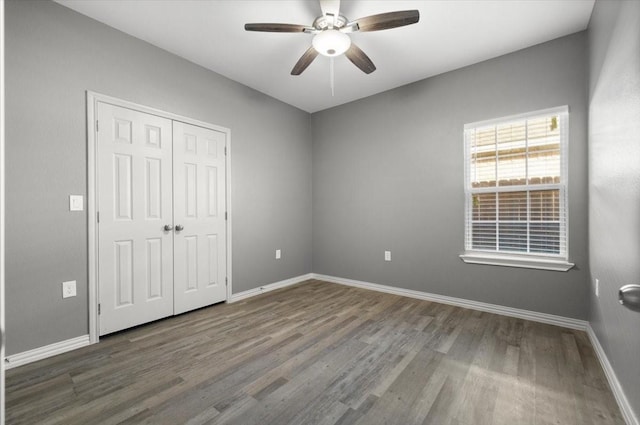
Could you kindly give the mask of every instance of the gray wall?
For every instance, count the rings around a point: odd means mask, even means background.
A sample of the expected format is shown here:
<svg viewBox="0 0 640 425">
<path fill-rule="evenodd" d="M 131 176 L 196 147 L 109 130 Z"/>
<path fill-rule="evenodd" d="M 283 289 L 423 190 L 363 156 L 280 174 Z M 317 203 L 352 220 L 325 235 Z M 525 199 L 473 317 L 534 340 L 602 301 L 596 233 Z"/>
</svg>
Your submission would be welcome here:
<svg viewBox="0 0 640 425">
<path fill-rule="evenodd" d="M 319 273 L 582 319 L 586 319 L 588 302 L 587 207 L 587 52 L 587 34 L 583 32 L 402 87 L 371 97 L 312 115 L 313 147 L 313 271 Z M 463 128 L 466 123 L 568 104 L 570 109 L 569 186 L 570 259 L 577 267 L 567 273 L 480 265 L 465 264 L 457 257 L 464 249 Z M 391 249 L 392 262 L 383 262 L 383 251 Z"/>
<path fill-rule="evenodd" d="M 640 284 L 640 1 L 596 1 L 589 28 L 590 56 L 589 150 L 589 242 L 592 285 L 596 278 L 600 280 L 600 294 L 598 298 L 591 290 L 590 322 L 609 359 L 636 414 L 640 415 L 640 368 L 637 363 L 640 356 L 640 314 L 625 309 L 617 303 L 617 292 L 620 286 L 633 283 Z"/>
<path fill-rule="evenodd" d="M 230 128 L 232 145 L 233 269 L 234 293 L 311 272 L 311 152 L 310 119 L 308 114 L 115 30 L 49 1 L 7 1 L 6 6 L 6 186 L 7 190 L 6 285 L 7 355 L 88 334 L 87 271 L 87 213 L 68 212 L 68 194 L 87 194 L 86 112 L 85 91 L 91 90 Z M 62 300 L 61 281 L 78 280 L 78 297 Z M 283 249 L 283 258 L 277 262 L 274 258 L 275 248 Z"/>
</svg>

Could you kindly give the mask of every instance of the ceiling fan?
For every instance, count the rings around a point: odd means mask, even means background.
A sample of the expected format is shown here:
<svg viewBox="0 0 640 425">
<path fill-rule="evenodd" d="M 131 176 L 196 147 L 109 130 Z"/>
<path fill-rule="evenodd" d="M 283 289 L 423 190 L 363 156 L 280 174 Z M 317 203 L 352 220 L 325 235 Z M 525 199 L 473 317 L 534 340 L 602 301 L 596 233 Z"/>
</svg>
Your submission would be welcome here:
<svg viewBox="0 0 640 425">
<path fill-rule="evenodd" d="M 314 34 L 312 45 L 300 58 L 291 71 L 291 75 L 300 75 L 312 62 L 319 54 L 329 57 L 334 57 L 344 54 L 354 65 L 367 74 L 375 71 L 376 67 L 368 56 L 357 46 L 352 42 L 348 34 L 359 31 L 366 32 L 384 30 L 413 24 L 419 22 L 419 10 L 398 11 L 378 14 L 350 21 L 339 13 L 340 5 L 340 0 L 319 0 L 321 9 L 322 15 L 316 18 L 311 26 L 280 23 L 247 23 L 244 27 L 246 31 L 299 33 Z"/>
</svg>

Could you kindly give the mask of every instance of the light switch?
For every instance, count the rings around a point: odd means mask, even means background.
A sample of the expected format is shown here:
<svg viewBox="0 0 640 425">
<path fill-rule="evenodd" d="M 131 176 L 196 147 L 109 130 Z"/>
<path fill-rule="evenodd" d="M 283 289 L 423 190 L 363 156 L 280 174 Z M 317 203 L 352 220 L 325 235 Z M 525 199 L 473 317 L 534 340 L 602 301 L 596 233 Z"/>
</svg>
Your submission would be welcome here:
<svg viewBox="0 0 640 425">
<path fill-rule="evenodd" d="M 277 249 L 275 253 L 275 258 L 277 259 L 281 259 L 281 250 L 279 249 Z"/>
<path fill-rule="evenodd" d="M 77 295 L 76 290 L 76 281 L 68 281 L 62 283 L 63 295 L 62 293 L 63 298 L 74 297 Z"/>
<path fill-rule="evenodd" d="M 384 257 L 385 261 L 391 261 L 391 251 L 385 251 L 384 253 Z"/>
<path fill-rule="evenodd" d="M 83 211 L 83 196 L 81 195 L 70 195 L 69 198 L 69 205 L 70 211 Z"/>
</svg>

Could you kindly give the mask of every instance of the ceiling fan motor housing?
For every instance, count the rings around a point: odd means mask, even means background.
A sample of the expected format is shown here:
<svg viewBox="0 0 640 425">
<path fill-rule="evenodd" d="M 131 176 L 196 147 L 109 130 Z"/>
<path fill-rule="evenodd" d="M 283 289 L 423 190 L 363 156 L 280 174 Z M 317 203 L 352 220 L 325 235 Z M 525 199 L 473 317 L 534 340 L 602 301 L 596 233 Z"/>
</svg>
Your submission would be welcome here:
<svg viewBox="0 0 640 425">
<path fill-rule="evenodd" d="M 348 22 L 347 18 L 341 15 L 337 16 L 331 15 L 321 15 L 315 19 L 312 26 L 317 30 L 321 31 L 327 29 L 338 29 L 342 28 L 346 26 Z"/>
</svg>

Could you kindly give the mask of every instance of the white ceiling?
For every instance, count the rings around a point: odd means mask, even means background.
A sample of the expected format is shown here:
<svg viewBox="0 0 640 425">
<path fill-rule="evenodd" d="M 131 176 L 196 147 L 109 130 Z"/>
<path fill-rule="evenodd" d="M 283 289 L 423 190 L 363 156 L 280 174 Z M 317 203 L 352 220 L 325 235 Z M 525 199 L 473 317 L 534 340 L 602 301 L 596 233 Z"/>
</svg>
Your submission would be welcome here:
<svg viewBox="0 0 640 425">
<path fill-rule="evenodd" d="M 335 58 L 335 96 L 331 96 L 328 58 L 319 56 L 301 76 L 290 76 L 292 67 L 311 44 L 312 35 L 293 33 L 264 33 L 244 31 L 244 24 L 252 22 L 274 22 L 310 25 L 321 13 L 317 0 L 120 0 L 56 0 L 63 5 L 225 76 L 308 112 L 314 112 L 362 98 L 406 84 L 586 29 L 595 0 L 474 0 L 414 1 L 342 0 L 340 13 L 351 20 L 375 14 L 399 10 L 416 9 L 420 10 L 420 22 L 414 25 L 377 32 L 355 33 L 351 35 L 353 42 L 366 52 L 378 69 L 367 76 L 343 56 Z"/>
</svg>

